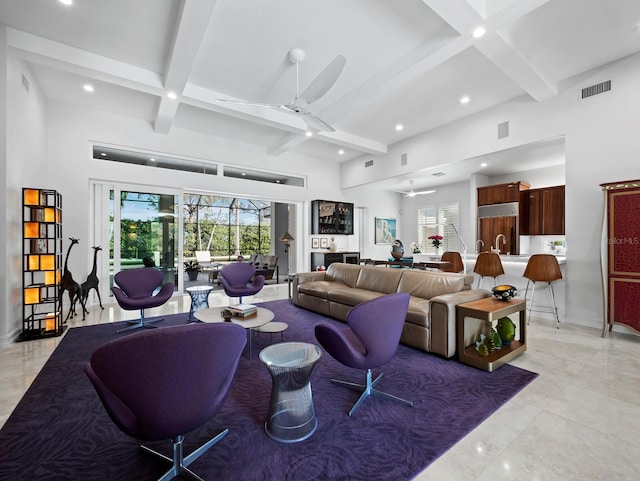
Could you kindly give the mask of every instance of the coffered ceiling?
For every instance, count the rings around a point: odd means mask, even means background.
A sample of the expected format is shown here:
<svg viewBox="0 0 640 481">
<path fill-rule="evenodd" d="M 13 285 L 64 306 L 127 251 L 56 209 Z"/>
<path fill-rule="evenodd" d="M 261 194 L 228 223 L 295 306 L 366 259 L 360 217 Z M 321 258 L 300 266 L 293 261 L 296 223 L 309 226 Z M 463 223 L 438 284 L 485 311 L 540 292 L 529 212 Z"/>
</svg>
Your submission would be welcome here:
<svg viewBox="0 0 640 481">
<path fill-rule="evenodd" d="M 180 128 L 257 144 L 274 157 L 288 151 L 310 155 L 327 162 L 340 162 L 364 154 L 384 154 L 390 144 L 521 96 L 536 102 L 555 96 L 565 79 L 640 51 L 640 2 L 636 0 L 305 0 L 76 0 L 68 7 L 55 0 L 0 0 L 0 22 L 7 26 L 7 43 L 29 64 L 47 98 L 144 119 L 161 135 Z M 296 94 L 296 67 L 287 57 L 291 48 L 305 49 L 306 57 L 299 67 L 300 87 L 305 88 L 339 53 L 347 58 L 345 69 L 329 91 L 309 108 L 335 128 L 336 132 L 314 132 L 312 138 L 305 135 L 308 126 L 297 116 L 283 111 L 219 102 L 220 98 L 278 104 L 290 102 Z M 474 39 L 472 32 L 482 25 L 486 35 Z M 90 94 L 81 89 L 88 82 L 95 88 Z M 178 95 L 176 100 L 168 98 L 169 91 Z M 459 103 L 467 95 L 469 103 Z"/>
</svg>

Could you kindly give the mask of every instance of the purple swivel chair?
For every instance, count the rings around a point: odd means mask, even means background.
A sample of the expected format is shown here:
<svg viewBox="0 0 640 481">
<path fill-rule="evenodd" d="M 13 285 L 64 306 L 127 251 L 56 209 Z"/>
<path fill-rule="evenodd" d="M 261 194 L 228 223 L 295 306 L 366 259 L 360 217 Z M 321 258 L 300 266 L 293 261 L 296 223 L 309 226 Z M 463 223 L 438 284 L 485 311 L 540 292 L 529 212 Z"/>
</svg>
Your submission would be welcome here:
<svg viewBox="0 0 640 481">
<path fill-rule="evenodd" d="M 265 280 L 264 275 L 256 275 L 256 270 L 254 266 L 248 263 L 240 262 L 233 263 L 224 265 L 221 270 L 218 277 L 222 285 L 227 296 L 232 297 L 239 297 L 239 303 L 242 303 L 242 297 L 256 294 L 263 288 Z"/>
<path fill-rule="evenodd" d="M 167 481 L 182 473 L 201 479 L 187 467 L 227 434 L 229 429 L 225 429 L 186 457 L 183 453 L 184 434 L 208 423 L 223 405 L 234 377 L 240 356 L 246 341 L 246 333 L 242 327 L 229 323 L 204 323 L 170 327 L 138 333 L 107 342 L 94 352 L 84 369 L 112 421 L 126 434 L 141 441 L 156 441 L 172 439 L 173 459 L 144 446 L 144 450 L 172 463 L 172 467 L 159 481 Z"/>
<path fill-rule="evenodd" d="M 351 416 L 365 399 L 371 395 L 413 406 L 412 402 L 402 399 L 375 389 L 375 385 L 382 379 L 382 373 L 372 381 L 372 369 L 387 363 L 396 353 L 406 316 L 410 296 L 406 293 L 393 293 L 360 304 L 351 309 L 347 316 L 348 328 L 341 328 L 329 323 L 319 323 L 315 328 L 315 335 L 318 341 L 331 356 L 341 363 L 349 367 L 366 370 L 366 385 L 333 379 L 330 382 L 363 392 L 348 414 Z"/>
<path fill-rule="evenodd" d="M 158 319 L 146 322 L 144 314 L 145 309 L 161 306 L 171 298 L 174 290 L 174 283 L 168 282 L 162 286 L 164 275 L 159 269 L 145 267 L 120 271 L 114 277 L 115 284 L 111 289 L 120 307 L 126 310 L 135 310 L 140 309 L 140 319 L 132 321 L 127 321 L 131 326 L 118 330 L 118 333 L 144 327 L 152 328 L 157 327 L 150 323 L 164 320 Z M 154 291 L 162 285 L 158 293 L 154 295 Z"/>
</svg>

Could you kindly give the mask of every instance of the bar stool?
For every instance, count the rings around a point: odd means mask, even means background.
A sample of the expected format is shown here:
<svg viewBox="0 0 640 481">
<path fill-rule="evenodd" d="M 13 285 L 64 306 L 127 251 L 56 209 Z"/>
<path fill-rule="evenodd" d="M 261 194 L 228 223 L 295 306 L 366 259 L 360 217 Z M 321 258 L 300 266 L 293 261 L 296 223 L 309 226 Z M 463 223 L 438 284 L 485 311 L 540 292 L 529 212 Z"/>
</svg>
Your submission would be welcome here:
<svg viewBox="0 0 640 481">
<path fill-rule="evenodd" d="M 557 260 L 554 255 L 546 254 L 535 254 L 530 257 L 523 275 L 528 280 L 525 292 L 525 299 L 527 299 L 529 284 L 533 282 L 532 296 L 529 305 L 529 311 L 527 323 L 530 323 L 531 313 L 534 310 L 538 312 L 552 312 L 555 316 L 556 324 L 556 328 L 559 329 L 559 323 L 558 310 L 555 301 L 555 297 L 552 282 L 562 279 L 562 274 Z M 535 292 L 536 282 L 541 283 L 547 283 L 550 289 L 553 306 L 537 306 L 535 309 L 533 303 Z"/>
<path fill-rule="evenodd" d="M 441 271 L 458 273 L 463 271 L 464 269 L 462 258 L 459 252 L 452 251 L 448 251 L 443 253 L 441 257 L 441 261 L 449 262 L 453 265 L 450 267 L 444 267 L 440 268 Z"/>
<path fill-rule="evenodd" d="M 480 276 L 477 287 L 479 290 L 483 277 L 493 277 L 495 286 L 497 282 L 496 280 L 499 275 L 504 275 L 504 270 L 499 255 L 493 252 L 483 252 L 478 255 L 474 269 L 474 273 L 476 273 Z"/>
</svg>

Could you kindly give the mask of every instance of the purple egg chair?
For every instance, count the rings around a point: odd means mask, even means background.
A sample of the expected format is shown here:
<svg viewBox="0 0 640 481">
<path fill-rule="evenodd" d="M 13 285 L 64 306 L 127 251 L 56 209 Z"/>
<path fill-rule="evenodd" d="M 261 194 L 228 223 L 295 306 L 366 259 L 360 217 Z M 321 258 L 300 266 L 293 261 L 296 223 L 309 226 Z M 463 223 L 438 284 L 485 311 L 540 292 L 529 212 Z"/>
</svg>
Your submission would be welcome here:
<svg viewBox="0 0 640 481">
<path fill-rule="evenodd" d="M 177 326 L 137 333 L 110 341 L 96 349 L 84 369 L 111 419 L 120 430 L 136 439 L 149 442 L 172 439 L 173 459 L 144 446 L 143 450 L 173 464 L 170 470 L 161 477 L 159 481 L 167 481 L 182 473 L 201 479 L 187 467 L 227 434 L 230 430 L 226 428 L 186 457 L 183 453 L 184 434 L 208 423 L 218 412 L 227 397 L 246 339 L 245 329 L 237 325 L 228 323 L 202 323 Z"/>
<path fill-rule="evenodd" d="M 366 370 L 366 385 L 339 380 L 331 379 L 333 383 L 363 392 L 360 397 L 348 413 L 351 417 L 366 397 L 373 396 L 391 400 L 413 407 L 411 402 L 375 389 L 376 385 L 382 377 L 382 373 L 372 380 L 372 369 L 380 366 L 391 360 L 396 353 L 407 312 L 410 296 L 406 293 L 393 293 L 359 304 L 350 310 L 347 316 L 348 328 L 342 328 L 330 323 L 318 323 L 315 328 L 316 339 L 331 356 L 341 363 L 349 367 Z"/>
<path fill-rule="evenodd" d="M 256 294 L 263 288 L 265 280 L 264 275 L 256 275 L 256 270 L 254 266 L 248 263 L 240 262 L 233 263 L 224 265 L 221 270 L 218 277 L 227 296 L 232 297 L 239 297 L 239 303 L 242 303 L 242 297 Z"/>
<path fill-rule="evenodd" d="M 164 273 L 155 268 L 145 267 L 120 271 L 113 277 L 116 284 L 111 288 L 115 298 L 122 309 L 129 310 L 135 310 L 140 309 L 140 319 L 127 321 L 131 326 L 115 331 L 119 333 L 143 327 L 151 328 L 158 327 L 150 323 L 162 321 L 164 319 L 156 319 L 148 322 L 145 318 L 145 309 L 161 306 L 171 298 L 174 290 L 174 284 L 170 281 L 163 285 Z M 154 296 L 154 291 L 161 286 L 160 290 Z"/>
</svg>

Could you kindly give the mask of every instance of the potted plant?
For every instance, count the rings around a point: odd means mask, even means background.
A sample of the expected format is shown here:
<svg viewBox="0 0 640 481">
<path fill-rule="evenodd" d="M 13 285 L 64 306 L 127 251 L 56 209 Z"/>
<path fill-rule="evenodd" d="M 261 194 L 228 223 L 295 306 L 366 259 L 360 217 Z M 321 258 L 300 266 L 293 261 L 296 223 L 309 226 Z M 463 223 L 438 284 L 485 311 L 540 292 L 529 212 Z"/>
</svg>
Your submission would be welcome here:
<svg viewBox="0 0 640 481">
<path fill-rule="evenodd" d="M 198 274 L 201 270 L 199 263 L 195 260 L 184 261 L 185 272 L 187 272 L 188 277 L 190 281 L 196 281 L 198 277 Z"/>
</svg>

